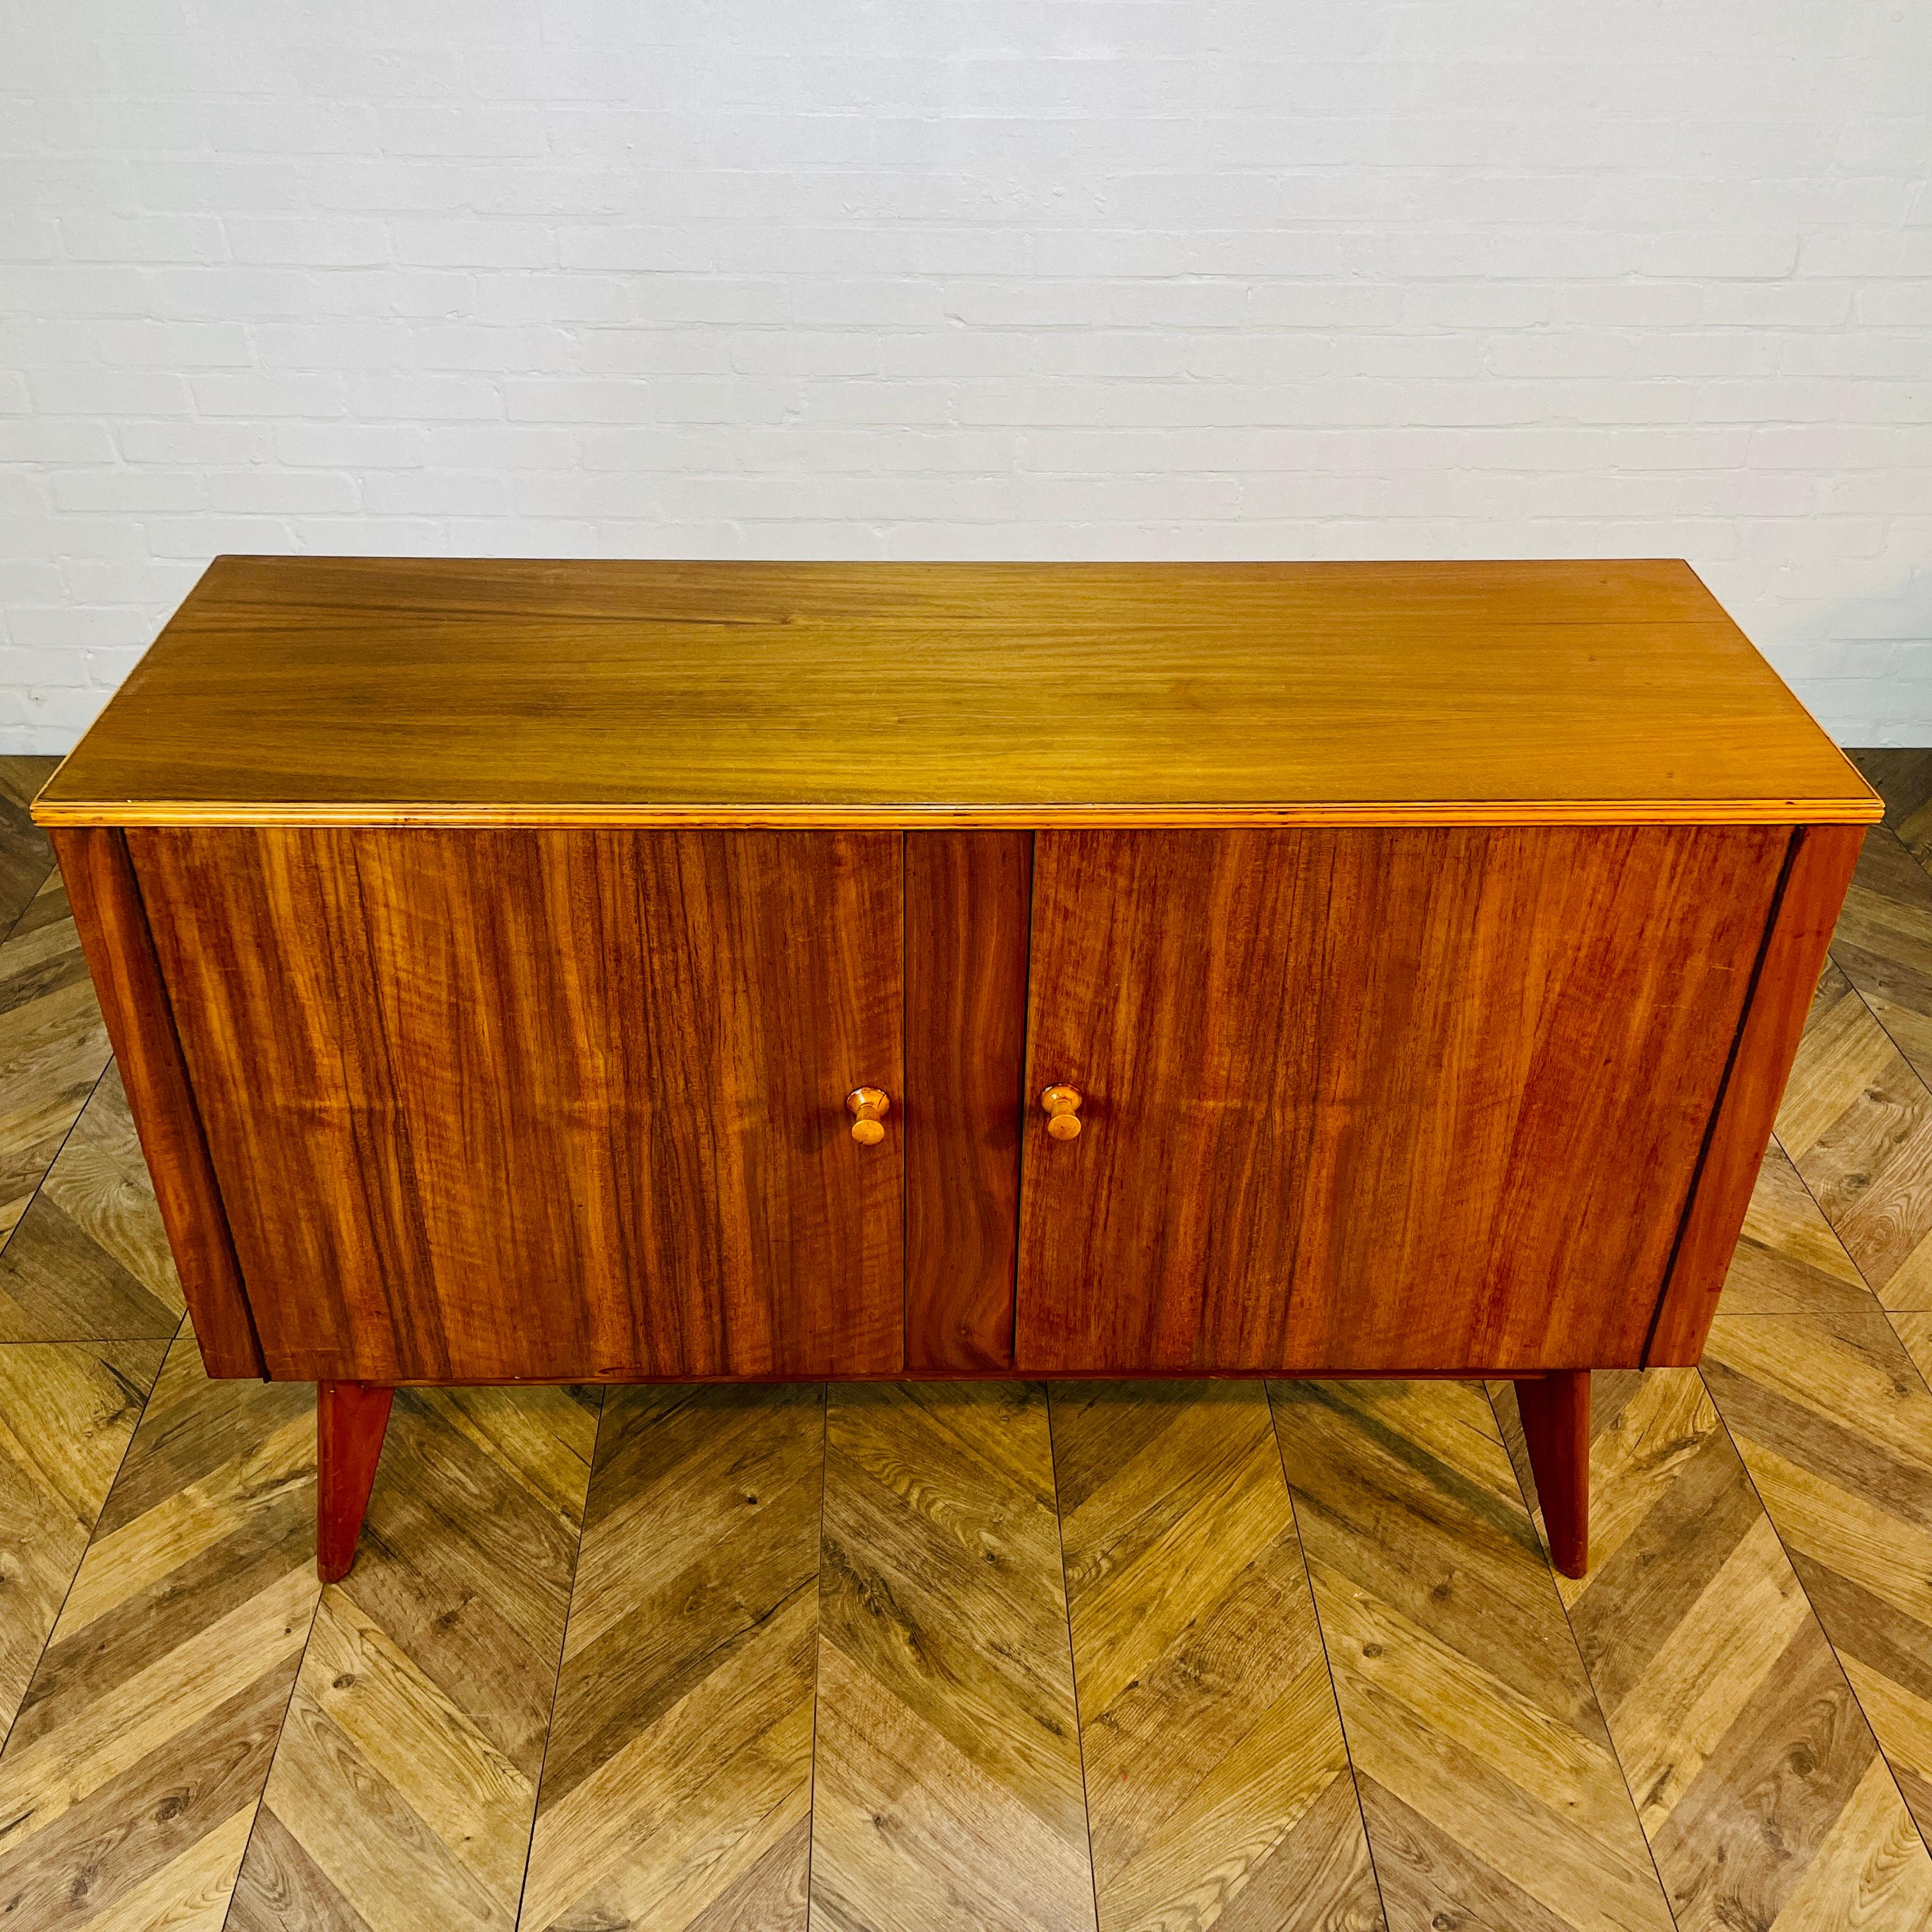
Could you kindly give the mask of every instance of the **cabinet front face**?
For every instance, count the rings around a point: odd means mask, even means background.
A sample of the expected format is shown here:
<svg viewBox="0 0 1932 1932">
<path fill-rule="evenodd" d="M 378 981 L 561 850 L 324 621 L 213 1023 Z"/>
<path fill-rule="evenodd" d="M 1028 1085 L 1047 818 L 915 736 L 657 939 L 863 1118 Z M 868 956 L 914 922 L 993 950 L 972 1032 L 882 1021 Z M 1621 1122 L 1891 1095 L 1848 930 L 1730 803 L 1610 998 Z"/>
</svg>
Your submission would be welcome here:
<svg viewBox="0 0 1932 1932">
<path fill-rule="evenodd" d="M 1639 1363 L 1741 1018 L 1792 835 L 1786 827 L 1652 827 L 1042 832 L 1036 842 L 1016 1354 L 1022 1372 L 1476 1371 Z M 1058 1083 L 1081 1094 L 1077 1138 L 1051 1138 L 1039 1095 Z"/>
<path fill-rule="evenodd" d="M 902 1135 L 891 1112 L 876 1144 L 855 1142 L 846 1096 L 862 1085 L 902 1093 L 902 840 L 892 832 L 210 829 L 130 831 L 128 843 L 266 1360 L 275 1376 L 379 1380 L 860 1374 L 893 1372 L 902 1363 Z"/>
</svg>

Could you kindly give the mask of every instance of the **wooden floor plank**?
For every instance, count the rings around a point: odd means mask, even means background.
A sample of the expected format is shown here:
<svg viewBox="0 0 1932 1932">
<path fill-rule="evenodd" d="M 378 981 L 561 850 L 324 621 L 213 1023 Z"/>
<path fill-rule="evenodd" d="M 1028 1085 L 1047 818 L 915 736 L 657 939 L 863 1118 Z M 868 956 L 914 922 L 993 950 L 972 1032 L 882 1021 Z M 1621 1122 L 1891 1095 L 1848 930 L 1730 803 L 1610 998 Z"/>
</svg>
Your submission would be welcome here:
<svg viewBox="0 0 1932 1932">
<path fill-rule="evenodd" d="M 1880 826 L 1868 834 L 1831 943 L 1831 956 L 1922 1079 L 1932 1078 L 1932 878 L 1890 830 Z"/>
<path fill-rule="evenodd" d="M 1725 1313 L 1828 1314 L 1835 1310 L 1859 1310 L 1872 1304 L 1871 1292 L 1784 1151 L 1774 1139 L 1763 1156 L 1740 1239 L 1725 1281 L 1720 1306 Z"/>
<path fill-rule="evenodd" d="M 1704 1379 L 1922 1831 L 1932 1834 L 1932 1395 L 1882 1312 L 1874 1304 L 1856 1316 L 1719 1316 L 1705 1360 Z"/>
<path fill-rule="evenodd" d="M 1888 1317 L 1918 1370 L 1922 1378 L 1932 1386 L 1932 1312 L 1890 1313 Z"/>
<path fill-rule="evenodd" d="M 1850 751 L 1847 754 L 1886 801 L 1885 824 L 1921 862 L 1932 860 L 1932 748 L 1910 748 Z"/>
<path fill-rule="evenodd" d="M 110 1049 L 59 874 L 50 874 L 0 946 L 0 1244 L 8 1241 L 108 1063 Z"/>
<path fill-rule="evenodd" d="M 1095 1914 L 1046 1390 L 1037 1384 L 933 1384 L 834 1387 L 828 1401 L 820 1602 L 818 1736 L 812 1816 L 810 1921 L 817 1932 L 1065 1932 L 1094 1927 Z"/>
<path fill-rule="evenodd" d="M 0 1741 L 4 1741 L 162 1364 L 165 1342 L 139 1341 L 90 1344 L 0 1344 Z"/>
<path fill-rule="evenodd" d="M 1932 1870 L 1858 1702 L 1696 1370 L 1597 1375 L 1591 1464 L 1596 1526 L 1590 1575 L 1558 1581 L 1682 1932 L 1796 1932 L 1802 1927 L 1918 1924 L 1932 1909 Z M 1499 1402 L 1512 1452 L 1532 1490 L 1511 1404 Z M 1754 1325 L 1806 1318 L 1736 1317 Z"/>
<path fill-rule="evenodd" d="M 806 1923 L 824 1421 L 823 1390 L 814 1386 L 614 1388 L 602 1413 L 520 1924 L 526 1928 L 650 1927 L 653 1932 L 801 1932 Z"/>
<path fill-rule="evenodd" d="M 1390 1924 L 1667 1931 L 1672 1922 L 1604 1724 L 1484 1390 L 1473 1384 L 1272 1383 L 1270 1396 Z"/>
<path fill-rule="evenodd" d="M 36 1932 L 208 1918 L 212 1895 L 224 1902 L 272 1759 L 318 1592 L 313 1567 L 314 1396 L 308 1387 L 208 1381 L 186 1331 L 168 1352 L 0 1760 L 0 1914 Z"/>
<path fill-rule="evenodd" d="M 1842 969 L 1834 962 L 1826 967 L 1778 1118 L 1777 1136 L 1864 1278 L 1886 1306 L 1902 1309 L 1932 1306 L 1932 1091 L 1884 1029 Z"/>
<path fill-rule="evenodd" d="M 44 834 L 32 824 L 27 807 L 59 760 L 54 758 L 22 754 L 0 755 L 0 939 L 4 939 L 52 869 L 54 861 Z"/>
<path fill-rule="evenodd" d="M 1258 1383 L 1059 1384 L 1050 1408 L 1100 1932 L 1149 1932 L 1239 1924 L 1366 1932 L 1383 1923 L 1328 1668 L 1264 1391 Z"/>
<path fill-rule="evenodd" d="M 403 1390 L 398 1394 L 355 1569 L 322 1595 L 236 1892 L 232 1925 L 400 1932 L 430 1924 L 511 1931 L 515 1923 L 578 1544 L 600 1398 L 565 1388 Z"/>
<path fill-rule="evenodd" d="M 0 1340 L 171 1340 L 185 1312 L 181 1288 L 118 1070 L 111 1064 L 93 1091 L 0 1256 Z"/>
</svg>

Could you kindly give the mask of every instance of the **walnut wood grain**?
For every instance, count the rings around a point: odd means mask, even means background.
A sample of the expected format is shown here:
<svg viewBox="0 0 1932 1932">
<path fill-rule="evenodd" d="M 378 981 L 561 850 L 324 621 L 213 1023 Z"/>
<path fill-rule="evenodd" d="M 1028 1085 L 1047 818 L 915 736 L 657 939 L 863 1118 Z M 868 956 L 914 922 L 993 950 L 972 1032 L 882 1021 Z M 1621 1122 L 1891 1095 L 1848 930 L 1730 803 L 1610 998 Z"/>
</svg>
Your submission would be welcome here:
<svg viewBox="0 0 1932 1932">
<path fill-rule="evenodd" d="M 907 1139 L 906 1368 L 918 1373 L 958 1373 L 1010 1367 L 1033 837 L 1030 832 L 913 832 L 905 836 Z"/>
<path fill-rule="evenodd" d="M 1798 1048 L 1832 933 L 1865 836 L 1862 826 L 1820 826 L 1796 829 L 1742 1027 L 1644 1360 L 1649 1366 L 1694 1365 L 1700 1358 Z"/>
<path fill-rule="evenodd" d="M 190 1084 L 124 835 L 112 829 L 62 828 L 51 837 L 135 1123 L 205 1365 L 212 1376 L 261 1376 L 266 1367 L 198 1108 Z"/>
<path fill-rule="evenodd" d="M 1286 564 L 865 564 L 279 558 L 219 558 L 39 800 L 41 823 L 507 823 L 1051 824 L 1870 820 L 1880 804 L 1684 563 L 1664 561 Z"/>
<path fill-rule="evenodd" d="M 1023 1162 L 1016 1361 L 1022 1372 L 1454 1370 L 1504 1364 L 1512 1371 L 1638 1364 L 1736 1030 L 1790 836 L 1786 828 L 1042 832 L 1036 846 L 1028 1090 L 1066 1082 L 1084 1096 L 1078 1139 L 1051 1140 L 1040 1109 L 1030 1111 Z"/>
<path fill-rule="evenodd" d="M 902 1363 L 902 1138 L 855 1146 L 844 1098 L 856 1084 L 902 1091 L 899 840 L 891 834 L 173 830 L 136 832 L 130 840 L 270 1369 L 278 1376 L 383 1382 L 654 1374 L 821 1375 L 894 1370 Z"/>
</svg>

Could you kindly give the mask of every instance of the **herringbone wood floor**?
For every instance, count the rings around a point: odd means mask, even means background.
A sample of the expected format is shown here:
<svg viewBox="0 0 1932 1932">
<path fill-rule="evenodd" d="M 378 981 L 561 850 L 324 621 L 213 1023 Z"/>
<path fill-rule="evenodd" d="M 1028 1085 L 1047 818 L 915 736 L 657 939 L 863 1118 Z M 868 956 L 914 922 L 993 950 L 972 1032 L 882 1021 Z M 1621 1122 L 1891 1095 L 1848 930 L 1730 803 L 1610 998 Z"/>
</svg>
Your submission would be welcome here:
<svg viewBox="0 0 1932 1932">
<path fill-rule="evenodd" d="M 556 1928 L 558 1932 L 1189 1932 L 1905 1931 L 1932 1925 L 1932 755 L 1868 758 L 1894 815 L 1868 842 L 1703 1370 L 1598 1378 L 1595 1564 L 1581 1583 L 1552 1576 L 1510 1390 L 1468 1384 L 1136 1384 L 412 1391 L 399 1399 L 356 1570 L 326 1591 L 314 1580 L 312 1393 L 204 1378 L 59 886 L 21 810 L 44 765 L 0 761 L 0 1932 Z"/>
</svg>

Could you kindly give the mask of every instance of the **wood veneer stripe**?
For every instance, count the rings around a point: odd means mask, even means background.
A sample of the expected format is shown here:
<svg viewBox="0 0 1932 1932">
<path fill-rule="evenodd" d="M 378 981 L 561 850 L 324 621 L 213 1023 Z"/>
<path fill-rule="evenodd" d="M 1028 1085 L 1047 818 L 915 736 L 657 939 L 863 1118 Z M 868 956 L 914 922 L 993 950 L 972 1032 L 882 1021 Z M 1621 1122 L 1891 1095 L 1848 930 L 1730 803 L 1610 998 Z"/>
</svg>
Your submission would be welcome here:
<svg viewBox="0 0 1932 1932">
<path fill-rule="evenodd" d="M 905 1366 L 916 1372 L 1000 1369 L 1012 1366 L 1021 1142 L 1032 838 L 1025 832 L 935 832 L 904 837 L 905 1044 L 904 1100 Z"/>
<path fill-rule="evenodd" d="M 125 1086 L 206 1364 L 211 1375 L 266 1377 L 266 1367 L 130 851 L 119 830 L 62 829 L 52 838 L 83 947 Z"/>
<path fill-rule="evenodd" d="M 1793 829 L 1766 916 L 1762 938 L 1733 1031 L 1732 1040 L 1684 1202 L 1645 1345 L 1645 1361 L 1652 1361 L 1666 1309 L 1678 1282 L 1679 1263 L 1716 1135 L 1785 901 L 1786 890 L 1804 832 L 1802 827 Z"/>
<path fill-rule="evenodd" d="M 1646 1366 L 1693 1365 L 1701 1353 L 1782 1095 L 1798 1052 L 1808 1009 L 1864 834 L 1844 828 L 1796 826 L 1766 924 L 1765 932 L 1676 1239 L 1643 1355 Z"/>
</svg>

